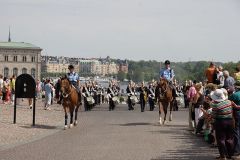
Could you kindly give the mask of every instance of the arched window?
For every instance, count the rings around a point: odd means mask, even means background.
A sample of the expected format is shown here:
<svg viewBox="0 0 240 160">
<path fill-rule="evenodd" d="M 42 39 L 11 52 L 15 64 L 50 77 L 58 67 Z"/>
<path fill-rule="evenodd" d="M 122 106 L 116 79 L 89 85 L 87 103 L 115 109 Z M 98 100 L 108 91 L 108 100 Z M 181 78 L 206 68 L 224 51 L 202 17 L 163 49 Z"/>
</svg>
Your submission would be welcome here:
<svg viewBox="0 0 240 160">
<path fill-rule="evenodd" d="M 27 73 L 27 69 L 25 68 L 22 69 L 22 74 L 26 74 Z"/>
<path fill-rule="evenodd" d="M 32 56 L 32 62 L 35 62 L 35 56 Z"/>
<path fill-rule="evenodd" d="M 4 70 L 4 77 L 9 77 L 9 68 L 5 67 Z"/>
<path fill-rule="evenodd" d="M 23 62 L 26 62 L 27 60 L 26 56 L 21 57 L 23 58 Z"/>
<path fill-rule="evenodd" d="M 35 75 L 36 71 L 33 67 L 31 70 L 31 75 L 34 79 L 35 77 Z"/>
<path fill-rule="evenodd" d="M 13 76 L 14 74 L 17 78 L 18 74 L 18 68 L 13 68 Z"/>
</svg>

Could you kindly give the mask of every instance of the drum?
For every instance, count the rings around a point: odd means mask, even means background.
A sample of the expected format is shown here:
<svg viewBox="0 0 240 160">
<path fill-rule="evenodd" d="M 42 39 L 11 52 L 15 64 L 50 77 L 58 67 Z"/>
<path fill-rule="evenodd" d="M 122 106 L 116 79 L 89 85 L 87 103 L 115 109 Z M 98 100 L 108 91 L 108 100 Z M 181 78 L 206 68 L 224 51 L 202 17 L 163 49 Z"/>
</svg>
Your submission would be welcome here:
<svg viewBox="0 0 240 160">
<path fill-rule="evenodd" d="M 92 96 L 88 96 L 90 97 L 87 97 L 87 101 L 89 105 L 91 105 L 95 103 L 95 101 Z"/>
<path fill-rule="evenodd" d="M 133 104 L 138 103 L 138 98 L 135 96 L 131 96 L 130 99 Z"/>
<path fill-rule="evenodd" d="M 112 99 L 115 104 L 119 104 L 120 102 L 119 98 L 116 96 L 115 95 Z"/>
</svg>

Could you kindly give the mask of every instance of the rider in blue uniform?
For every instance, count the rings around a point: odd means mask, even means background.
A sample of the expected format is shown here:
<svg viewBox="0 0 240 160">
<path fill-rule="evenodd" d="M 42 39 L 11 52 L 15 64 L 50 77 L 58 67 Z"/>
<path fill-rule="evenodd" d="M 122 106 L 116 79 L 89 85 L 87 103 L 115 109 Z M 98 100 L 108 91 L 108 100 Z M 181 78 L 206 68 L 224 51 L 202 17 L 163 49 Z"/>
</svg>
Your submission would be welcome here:
<svg viewBox="0 0 240 160">
<path fill-rule="evenodd" d="M 170 68 L 170 61 L 168 60 L 166 60 L 164 64 L 165 64 L 165 68 L 162 68 L 160 71 L 160 77 L 165 79 L 168 80 L 169 84 L 171 87 L 173 91 L 173 95 L 174 97 L 178 96 L 176 94 L 176 90 L 174 85 L 173 84 L 173 79 L 175 76 L 173 69 Z"/>
<path fill-rule="evenodd" d="M 79 85 L 80 87 L 79 82 L 79 77 L 78 72 L 77 74 L 74 70 L 74 66 L 73 65 L 69 65 L 68 68 L 70 72 L 69 73 L 68 72 L 66 76 L 71 83 L 76 89 L 79 94 L 80 92 L 80 90 Z"/>
</svg>

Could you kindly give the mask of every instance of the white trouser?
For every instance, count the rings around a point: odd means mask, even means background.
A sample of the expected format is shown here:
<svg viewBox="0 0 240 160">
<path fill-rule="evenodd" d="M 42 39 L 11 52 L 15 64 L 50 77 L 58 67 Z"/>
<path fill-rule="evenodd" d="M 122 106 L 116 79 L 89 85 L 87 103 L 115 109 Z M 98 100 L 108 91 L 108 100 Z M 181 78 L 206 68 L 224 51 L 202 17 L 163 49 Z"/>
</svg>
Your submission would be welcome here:
<svg viewBox="0 0 240 160">
<path fill-rule="evenodd" d="M 196 127 L 198 123 L 200 117 L 203 116 L 203 111 L 202 113 L 201 109 L 197 108 L 195 108 L 195 117 Z"/>
</svg>

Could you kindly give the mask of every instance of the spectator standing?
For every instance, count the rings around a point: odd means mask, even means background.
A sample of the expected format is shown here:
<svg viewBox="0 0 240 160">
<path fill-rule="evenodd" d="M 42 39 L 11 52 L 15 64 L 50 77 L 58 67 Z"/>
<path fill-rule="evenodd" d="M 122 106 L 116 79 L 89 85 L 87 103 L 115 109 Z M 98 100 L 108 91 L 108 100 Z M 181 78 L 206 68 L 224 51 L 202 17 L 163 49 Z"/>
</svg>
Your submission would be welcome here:
<svg viewBox="0 0 240 160">
<path fill-rule="evenodd" d="M 15 93 L 15 83 L 16 79 L 14 74 L 10 80 L 10 84 L 11 96 L 11 103 L 13 104 L 14 103 Z"/>
<path fill-rule="evenodd" d="M 61 80 L 60 77 L 55 85 L 55 97 L 57 101 L 58 104 L 61 104 L 60 96 L 61 84 Z"/>
<path fill-rule="evenodd" d="M 189 100 L 187 96 L 190 88 L 190 86 L 187 80 L 186 79 L 185 84 L 183 87 L 184 99 L 185 108 L 189 107 Z"/>
<path fill-rule="evenodd" d="M 4 101 L 4 105 L 5 104 L 9 103 L 11 94 L 10 90 L 9 79 L 8 80 L 5 76 L 3 84 L 3 88 L 4 96 L 3 94 L 4 99 L 3 97 Z"/>
<path fill-rule="evenodd" d="M 234 73 L 234 77 L 236 81 L 240 81 L 240 64 L 237 68 L 236 66 L 236 72 Z"/>
<path fill-rule="evenodd" d="M 197 93 L 195 87 L 196 83 L 195 79 L 194 82 L 190 82 L 190 86 L 191 86 L 188 92 L 188 93 L 187 97 L 190 103 L 189 104 L 189 125 L 191 129 L 195 128 L 195 110 L 193 104 L 193 99 L 196 94 Z"/>
<path fill-rule="evenodd" d="M 3 93 L 2 91 L 3 87 L 3 77 L 0 73 L 0 98 L 2 101 Z"/>
<path fill-rule="evenodd" d="M 41 98 L 41 89 L 42 91 L 41 83 L 38 79 L 36 82 L 36 98 L 39 99 Z"/>
<path fill-rule="evenodd" d="M 236 118 L 235 122 L 234 135 L 234 155 L 239 157 L 237 158 L 240 158 L 240 112 L 235 112 L 235 116 Z M 240 106 L 240 81 L 237 81 L 235 84 L 235 88 L 236 92 L 234 93 L 230 96 L 229 95 L 229 100 L 233 101 L 236 105 Z"/>
<path fill-rule="evenodd" d="M 44 85 L 45 97 L 45 104 L 44 109 L 46 110 L 50 110 L 50 108 L 49 108 L 51 104 L 52 94 L 51 94 L 53 90 L 52 88 L 53 88 L 51 84 L 50 85 L 50 80 L 49 78 L 46 82 L 45 87 Z"/>
<path fill-rule="evenodd" d="M 214 78 L 215 66 L 213 62 L 211 62 L 209 66 L 206 70 L 205 73 L 205 75 L 207 79 L 207 83 L 213 83 L 214 82 Z"/>
<path fill-rule="evenodd" d="M 218 148 L 220 155 L 217 159 L 221 159 L 224 160 L 233 156 L 234 143 L 233 140 L 233 127 L 234 129 L 233 120 L 233 108 L 238 108 L 235 103 L 234 103 L 229 100 L 228 101 L 225 95 L 224 96 L 224 91 L 221 89 L 217 89 L 214 91 L 212 91 L 210 95 L 212 100 L 213 100 L 210 105 L 212 107 L 212 111 L 211 115 L 214 120 L 214 125 L 216 133 L 216 137 Z"/>
<path fill-rule="evenodd" d="M 235 81 L 234 78 L 230 76 L 228 71 L 226 70 L 224 70 L 223 73 L 224 79 L 225 77 L 224 84 L 223 88 L 224 88 L 228 91 L 230 91 L 233 87 L 234 89 L 234 85 Z"/>
<path fill-rule="evenodd" d="M 197 83 L 195 86 L 196 92 L 195 96 L 193 98 L 193 104 L 195 111 L 195 126 L 197 126 L 199 119 L 203 114 L 201 110 L 201 108 L 203 105 L 204 101 L 204 97 L 202 89 L 202 85 L 201 83 Z"/>
<path fill-rule="evenodd" d="M 222 70 L 223 69 L 222 66 L 219 66 L 215 68 L 215 70 L 213 78 L 213 83 L 221 87 L 225 86 L 224 85 L 224 78 Z"/>
</svg>

